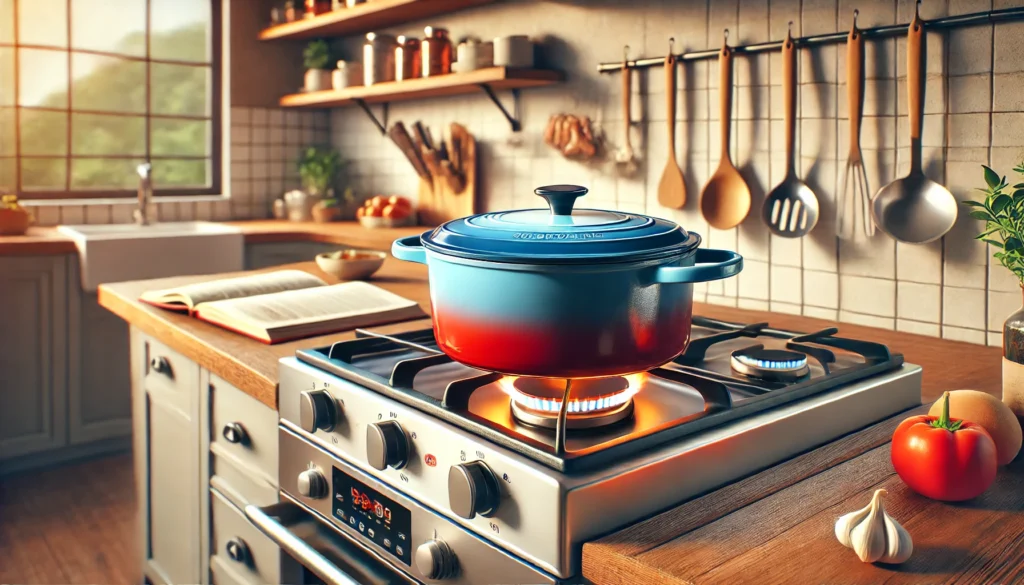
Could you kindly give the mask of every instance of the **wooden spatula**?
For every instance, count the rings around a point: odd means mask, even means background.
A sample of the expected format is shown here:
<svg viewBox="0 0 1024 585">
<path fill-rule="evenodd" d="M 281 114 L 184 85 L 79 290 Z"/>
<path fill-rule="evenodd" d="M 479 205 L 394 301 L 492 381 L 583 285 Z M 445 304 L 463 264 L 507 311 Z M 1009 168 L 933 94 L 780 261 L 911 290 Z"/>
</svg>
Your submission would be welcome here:
<svg viewBox="0 0 1024 585">
<path fill-rule="evenodd" d="M 676 89 L 676 60 L 670 45 L 670 51 L 665 60 L 667 104 L 668 159 L 658 186 L 658 198 L 659 204 L 667 208 L 680 209 L 686 204 L 686 190 L 682 172 L 678 165 L 676 158 L 675 145 Z"/>
</svg>

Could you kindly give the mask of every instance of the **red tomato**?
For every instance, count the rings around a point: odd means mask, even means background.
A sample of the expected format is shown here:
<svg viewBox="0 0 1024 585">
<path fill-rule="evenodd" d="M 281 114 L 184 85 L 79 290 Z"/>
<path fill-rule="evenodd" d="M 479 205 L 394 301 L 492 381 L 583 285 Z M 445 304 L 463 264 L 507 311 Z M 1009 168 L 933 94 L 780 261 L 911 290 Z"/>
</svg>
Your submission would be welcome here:
<svg viewBox="0 0 1024 585">
<path fill-rule="evenodd" d="M 372 198 L 371 201 L 372 206 L 382 208 L 388 204 L 388 198 L 381 195 L 377 195 Z"/>
<path fill-rule="evenodd" d="M 407 198 L 397 195 L 393 195 L 388 199 L 388 203 L 392 205 L 399 205 L 411 209 L 411 202 Z"/>
<path fill-rule="evenodd" d="M 390 204 L 383 208 L 383 217 L 398 220 L 404 219 L 410 214 L 411 210 L 410 208 L 394 204 Z"/>
<path fill-rule="evenodd" d="M 376 206 L 372 206 L 367 209 L 365 215 L 371 217 L 381 217 L 383 214 L 383 208 Z"/>
<path fill-rule="evenodd" d="M 911 489 L 924 496 L 941 501 L 959 501 L 971 499 L 984 493 L 995 479 L 997 466 L 996 448 L 993 439 L 983 427 L 967 421 L 948 419 L 948 393 L 945 393 L 942 417 L 922 415 L 911 417 L 903 421 L 894 432 L 891 448 L 891 460 L 898 475 Z"/>
</svg>

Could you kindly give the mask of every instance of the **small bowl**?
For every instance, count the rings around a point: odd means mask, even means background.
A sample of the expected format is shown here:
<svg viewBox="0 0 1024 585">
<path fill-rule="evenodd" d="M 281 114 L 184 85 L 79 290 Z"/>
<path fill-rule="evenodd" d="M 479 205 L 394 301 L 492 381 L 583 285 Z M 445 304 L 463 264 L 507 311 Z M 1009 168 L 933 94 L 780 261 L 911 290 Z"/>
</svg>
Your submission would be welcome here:
<svg viewBox="0 0 1024 585">
<path fill-rule="evenodd" d="M 375 273 L 382 265 L 387 256 L 386 252 L 350 249 L 318 254 L 315 259 L 317 264 L 321 270 L 342 280 L 363 280 Z"/>
<path fill-rule="evenodd" d="M 404 218 L 396 220 L 390 218 L 371 216 L 364 216 L 357 218 L 362 226 L 368 229 L 402 227 L 415 225 L 416 212 L 415 211 Z"/>
</svg>

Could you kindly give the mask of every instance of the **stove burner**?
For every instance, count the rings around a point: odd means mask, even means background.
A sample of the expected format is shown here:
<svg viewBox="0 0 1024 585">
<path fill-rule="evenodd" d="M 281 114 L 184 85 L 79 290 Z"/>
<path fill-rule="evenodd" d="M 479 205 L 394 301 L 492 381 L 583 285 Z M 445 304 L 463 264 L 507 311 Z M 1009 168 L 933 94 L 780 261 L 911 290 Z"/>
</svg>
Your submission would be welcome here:
<svg viewBox="0 0 1024 585">
<path fill-rule="evenodd" d="M 732 352 L 731 365 L 735 371 L 749 376 L 768 380 L 789 381 L 797 380 L 809 373 L 808 359 L 806 355 L 793 351 L 774 349 L 765 349 L 760 346 L 756 346 Z"/>
<path fill-rule="evenodd" d="M 639 385 L 640 376 L 635 375 L 627 377 L 613 377 L 586 379 L 573 379 L 566 420 L 567 428 L 574 429 L 591 428 L 611 424 L 629 417 L 633 410 L 632 397 Z M 506 378 L 501 381 L 511 397 L 511 409 L 516 419 L 526 424 L 555 429 L 566 384 L 565 379 L 531 378 L 514 378 L 509 385 Z"/>
</svg>

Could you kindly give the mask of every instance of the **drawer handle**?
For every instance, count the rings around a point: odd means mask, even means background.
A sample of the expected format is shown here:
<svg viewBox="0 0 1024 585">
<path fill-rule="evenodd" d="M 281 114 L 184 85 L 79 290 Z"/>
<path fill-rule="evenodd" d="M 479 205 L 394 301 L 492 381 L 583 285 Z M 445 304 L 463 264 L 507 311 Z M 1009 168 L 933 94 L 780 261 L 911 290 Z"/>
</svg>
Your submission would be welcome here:
<svg viewBox="0 0 1024 585">
<path fill-rule="evenodd" d="M 251 504 L 245 507 L 244 511 L 247 517 L 259 530 L 276 544 L 286 553 L 329 585 L 359 585 L 358 581 L 336 566 L 319 552 L 290 531 L 268 513 L 273 514 L 281 504 L 276 504 L 263 509 Z"/>
<path fill-rule="evenodd" d="M 239 563 L 248 564 L 250 557 L 249 547 L 247 545 L 244 541 L 238 538 L 235 538 L 228 541 L 225 547 L 228 557 Z"/>
<path fill-rule="evenodd" d="M 245 445 L 249 444 L 249 436 L 243 425 L 237 422 L 233 422 L 225 425 L 222 430 L 222 435 L 229 443 Z"/>
<path fill-rule="evenodd" d="M 173 379 L 173 372 L 169 361 L 166 357 L 160 356 L 151 358 L 150 363 L 150 369 L 158 373 L 166 375 Z"/>
</svg>

